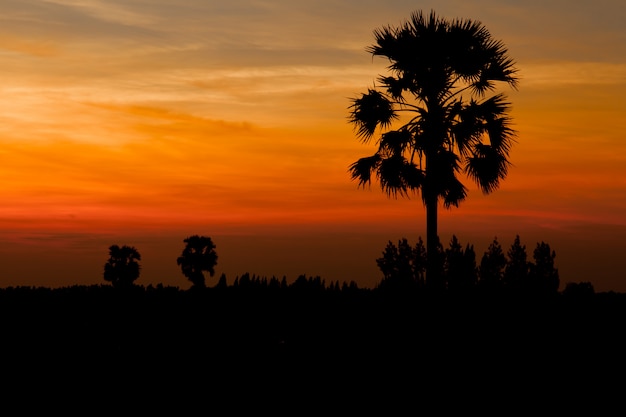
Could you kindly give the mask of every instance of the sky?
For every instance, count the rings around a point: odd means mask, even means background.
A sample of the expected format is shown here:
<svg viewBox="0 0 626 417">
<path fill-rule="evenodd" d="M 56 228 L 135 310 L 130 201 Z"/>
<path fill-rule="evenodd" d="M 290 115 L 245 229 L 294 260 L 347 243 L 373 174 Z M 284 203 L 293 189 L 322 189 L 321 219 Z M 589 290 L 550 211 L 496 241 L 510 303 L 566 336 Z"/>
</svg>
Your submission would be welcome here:
<svg viewBox="0 0 626 417">
<path fill-rule="evenodd" d="M 389 199 L 376 183 L 365 190 L 349 179 L 348 165 L 375 150 L 358 140 L 348 120 L 350 100 L 365 92 L 386 69 L 387 62 L 366 53 L 376 28 L 401 25 L 414 11 L 435 12 L 442 17 L 478 20 L 507 47 L 520 75 L 518 90 L 506 89 L 517 139 L 510 155 L 512 166 L 507 178 L 496 192 L 486 196 L 470 181 L 468 199 L 457 208 L 439 211 L 439 234 L 445 247 L 454 234 L 463 245 L 472 244 L 479 259 L 495 238 L 506 252 L 518 234 L 530 257 L 538 242 L 547 242 L 555 252 L 562 288 L 569 282 L 591 282 L 596 290 L 626 292 L 626 139 L 626 12 L 622 0 L 568 1 L 442 0 L 438 1 L 370 0 L 267 1 L 251 0 L 1 0 L 0 15 L 0 286 L 61 286 L 103 284 L 103 268 L 111 244 L 135 246 L 142 256 L 139 285 L 191 286 L 176 264 L 186 237 L 196 234 L 212 237 L 219 258 L 214 277 L 206 277 L 211 286 L 223 272 L 229 283 L 244 273 L 295 280 L 299 275 L 320 276 L 326 283 L 355 281 L 360 287 L 373 287 L 383 278 L 375 263 L 387 244 L 406 237 L 412 244 L 425 235 L 425 211 L 419 197 Z"/>
</svg>

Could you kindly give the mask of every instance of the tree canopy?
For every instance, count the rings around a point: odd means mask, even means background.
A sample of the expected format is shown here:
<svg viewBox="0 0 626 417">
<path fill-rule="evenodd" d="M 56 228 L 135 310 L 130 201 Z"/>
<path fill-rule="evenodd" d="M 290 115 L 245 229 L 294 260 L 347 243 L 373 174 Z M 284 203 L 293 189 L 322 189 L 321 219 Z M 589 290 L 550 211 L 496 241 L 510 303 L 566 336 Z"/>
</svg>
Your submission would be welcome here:
<svg viewBox="0 0 626 417">
<path fill-rule="evenodd" d="M 125 245 L 121 246 L 117 245 L 113 245 L 109 247 L 109 258 L 104 266 L 104 280 L 112 283 L 115 288 L 127 288 L 132 286 L 139 277 L 141 268 L 139 263 L 141 256 L 135 247 Z"/>
<path fill-rule="evenodd" d="M 191 281 L 194 287 L 205 287 L 205 282 L 204 271 L 208 272 L 212 277 L 215 273 L 214 267 L 217 265 L 218 256 L 215 250 L 216 246 L 210 237 L 204 236 L 194 235 L 184 239 L 185 247 L 180 255 L 177 259 L 177 263 L 181 268 L 182 273 Z"/>
</svg>

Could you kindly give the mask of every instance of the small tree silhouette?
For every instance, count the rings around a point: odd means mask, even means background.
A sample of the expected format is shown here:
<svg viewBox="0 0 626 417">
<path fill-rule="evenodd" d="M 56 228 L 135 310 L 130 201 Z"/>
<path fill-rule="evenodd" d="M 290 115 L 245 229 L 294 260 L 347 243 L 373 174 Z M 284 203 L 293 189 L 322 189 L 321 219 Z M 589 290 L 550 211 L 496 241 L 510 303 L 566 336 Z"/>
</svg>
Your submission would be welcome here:
<svg viewBox="0 0 626 417">
<path fill-rule="evenodd" d="M 519 235 L 517 235 L 507 254 L 508 258 L 508 261 L 504 271 L 503 279 L 505 287 L 515 290 L 519 290 L 527 286 L 530 264 L 527 259 L 526 246 L 521 244 Z"/>
<path fill-rule="evenodd" d="M 424 285 L 426 265 L 426 251 L 422 239 L 419 239 L 415 247 L 411 247 L 406 238 L 399 240 L 397 246 L 389 240 L 381 258 L 376 259 L 377 265 L 383 274 L 383 280 L 379 283 L 379 288 L 397 290 L 402 290 L 413 289 Z"/>
<path fill-rule="evenodd" d="M 215 272 L 214 267 L 216 266 L 218 257 L 215 249 L 216 247 L 211 238 L 204 236 L 194 235 L 183 240 L 186 245 L 182 252 L 181 256 L 177 258 L 177 263 L 181 268 L 183 274 L 191 281 L 193 286 L 197 288 L 205 288 L 205 282 L 204 271 L 208 271 L 211 277 Z"/>
<path fill-rule="evenodd" d="M 104 267 L 104 280 L 112 283 L 113 287 L 118 288 L 127 288 L 132 287 L 133 283 L 139 277 L 141 268 L 138 262 L 142 259 L 135 247 L 123 245 L 123 246 L 113 245 L 109 247 L 109 258 Z"/>
<path fill-rule="evenodd" d="M 495 237 L 482 257 L 479 269 L 479 285 L 484 288 L 490 290 L 497 290 L 502 287 L 503 271 L 506 265 L 506 258 L 503 252 L 500 244 Z"/>
<path fill-rule="evenodd" d="M 445 249 L 445 257 L 444 268 L 447 285 L 448 290 L 456 292 L 466 292 L 475 286 L 477 277 L 476 268 L 476 259 L 474 250 L 472 246 L 468 244 L 464 251 L 462 246 L 455 235 L 453 234 L 449 247 Z"/>
<path fill-rule="evenodd" d="M 550 245 L 542 241 L 543 242 L 538 243 L 533 253 L 534 264 L 531 264 L 530 276 L 533 289 L 542 294 L 553 294 L 557 292 L 560 284 L 558 269 L 554 265 L 554 260 L 556 256 L 555 251 L 551 250 Z"/>
<path fill-rule="evenodd" d="M 563 291 L 563 295 L 569 298 L 580 299 L 589 299 L 594 296 L 595 290 L 591 282 L 586 281 L 584 282 L 571 282 L 567 283 Z"/>
</svg>

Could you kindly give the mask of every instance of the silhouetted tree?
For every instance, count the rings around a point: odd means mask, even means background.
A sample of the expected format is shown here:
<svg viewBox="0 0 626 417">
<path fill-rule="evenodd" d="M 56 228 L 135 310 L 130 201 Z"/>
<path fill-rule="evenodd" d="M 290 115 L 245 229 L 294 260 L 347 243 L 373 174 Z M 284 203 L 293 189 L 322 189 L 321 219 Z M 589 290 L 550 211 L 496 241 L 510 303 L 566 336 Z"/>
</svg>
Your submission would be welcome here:
<svg viewBox="0 0 626 417">
<path fill-rule="evenodd" d="M 225 273 L 221 273 L 220 277 L 217 284 L 216 283 L 216 288 L 220 288 L 223 289 L 228 287 Z"/>
<path fill-rule="evenodd" d="M 558 270 L 554 265 L 554 260 L 556 256 L 555 251 L 551 250 L 550 245 L 542 241 L 543 242 L 538 243 L 533 253 L 534 262 L 531 266 L 530 271 L 530 279 L 532 284 L 532 288 L 537 292 L 543 294 L 553 294 L 558 292 L 560 282 Z"/>
<path fill-rule="evenodd" d="M 508 260 L 504 272 L 503 280 L 506 287 L 515 290 L 519 290 L 527 285 L 530 266 L 530 264 L 527 259 L 526 246 L 521 244 L 519 235 L 517 235 L 507 254 Z"/>
<path fill-rule="evenodd" d="M 304 294 L 308 294 L 321 293 L 326 289 L 326 285 L 324 280 L 322 280 L 320 276 L 312 277 L 308 277 L 304 274 L 300 274 L 296 279 L 289 287 L 297 293 Z"/>
<path fill-rule="evenodd" d="M 341 288 L 341 292 L 344 294 L 354 294 L 360 291 L 358 285 L 355 281 L 351 280 L 348 284 L 345 280 L 342 284 Z"/>
<path fill-rule="evenodd" d="M 184 239 L 185 247 L 182 252 L 181 256 L 177 258 L 177 263 L 181 268 L 182 272 L 192 283 L 193 287 L 198 288 L 205 288 L 205 280 L 204 271 L 208 272 L 212 277 L 215 272 L 214 267 L 216 266 L 218 257 L 215 249 L 216 247 L 211 238 L 204 236 L 194 235 Z"/>
<path fill-rule="evenodd" d="M 378 129 L 385 130 L 377 140 L 378 150 L 371 156 L 361 158 L 350 166 L 349 171 L 353 180 L 358 180 L 360 186 L 370 185 L 372 174 L 376 176 L 383 190 L 390 196 L 406 196 L 420 190 L 426 212 L 428 268 L 427 279 L 429 286 L 443 287 L 433 257 L 438 255 L 437 211 L 440 200 L 445 208 L 456 206 L 465 199 L 467 190 L 458 177 L 463 172 L 478 184 L 483 193 L 495 191 L 507 174 L 509 165 L 508 156 L 515 134 L 508 117 L 509 105 L 503 92 L 488 96 L 496 87 L 496 82 L 503 82 L 514 88 L 517 84 L 516 70 L 503 43 L 492 38 L 490 32 L 478 21 L 456 19 L 448 22 L 432 13 L 426 17 L 420 11 L 412 13 L 410 19 L 399 27 L 384 27 L 374 31 L 375 44 L 366 49 L 373 55 L 388 58 L 391 75 L 378 77 L 379 87 L 369 88 L 368 92 L 353 100 L 349 119 L 362 142 L 369 143 Z"/>
<path fill-rule="evenodd" d="M 503 252 L 500 244 L 496 237 L 494 239 L 486 251 L 483 255 L 479 268 L 479 285 L 483 288 L 490 290 L 499 290 L 502 286 L 503 276 L 503 272 L 506 266 L 506 258 Z"/>
<path fill-rule="evenodd" d="M 252 286 L 252 280 L 250 274 L 251 273 L 246 272 L 236 279 L 236 286 L 241 289 L 250 289 Z"/>
<path fill-rule="evenodd" d="M 275 290 L 279 290 L 281 287 L 280 281 L 274 276 L 273 275 L 268 284 L 268 286 L 269 288 Z"/>
<path fill-rule="evenodd" d="M 109 258 L 104 266 L 104 280 L 112 283 L 113 287 L 118 288 L 128 288 L 133 286 L 135 280 L 139 278 L 141 268 L 139 263 L 141 256 L 135 247 L 123 245 L 124 246 L 115 245 L 109 246 Z"/>
<path fill-rule="evenodd" d="M 473 245 L 467 244 L 464 253 L 464 261 L 463 265 L 465 270 L 465 277 L 466 285 L 470 286 L 475 287 L 477 283 L 477 273 L 476 254 Z"/>
<path fill-rule="evenodd" d="M 389 241 L 383 252 L 383 256 L 376 260 L 377 265 L 383 274 L 383 279 L 378 288 L 400 290 L 414 289 L 423 286 L 424 282 L 426 266 L 426 251 L 422 239 L 419 239 L 415 247 L 411 247 L 406 238 L 399 240 L 397 246 Z"/>
<path fill-rule="evenodd" d="M 590 299 L 595 294 L 595 290 L 593 286 L 590 282 L 568 282 L 563 291 L 563 295 L 569 298 L 578 299 Z"/>
<path fill-rule="evenodd" d="M 455 235 L 453 235 L 449 247 L 445 251 L 445 262 L 444 267 L 447 286 L 448 290 L 456 292 L 467 292 L 476 285 L 476 262 L 474 248 L 468 244 L 465 251 Z"/>
</svg>

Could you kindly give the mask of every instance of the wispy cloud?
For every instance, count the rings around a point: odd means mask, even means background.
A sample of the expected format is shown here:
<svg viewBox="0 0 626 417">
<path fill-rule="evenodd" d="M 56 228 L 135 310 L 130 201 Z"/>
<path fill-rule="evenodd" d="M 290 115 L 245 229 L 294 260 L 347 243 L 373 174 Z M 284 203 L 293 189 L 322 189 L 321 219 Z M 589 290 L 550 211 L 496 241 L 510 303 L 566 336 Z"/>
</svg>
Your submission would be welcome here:
<svg viewBox="0 0 626 417">
<path fill-rule="evenodd" d="M 150 26 L 163 20 L 161 18 L 151 13 L 151 8 L 143 8 L 141 12 L 135 11 L 118 3 L 110 1 L 92 0 L 41 0 L 44 2 L 58 5 L 68 7 L 95 18 L 110 22 L 118 23 L 131 26 Z"/>
<path fill-rule="evenodd" d="M 563 85 L 575 86 L 576 85 L 598 85 L 617 84 L 626 85 L 626 63 L 586 62 L 571 62 L 551 62 L 540 64 L 529 63 L 521 67 L 521 77 L 525 87 L 535 87 L 544 86 L 553 87 Z"/>
</svg>

